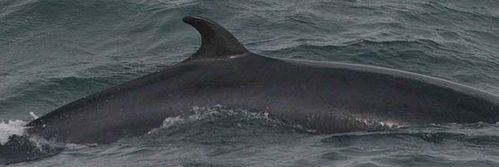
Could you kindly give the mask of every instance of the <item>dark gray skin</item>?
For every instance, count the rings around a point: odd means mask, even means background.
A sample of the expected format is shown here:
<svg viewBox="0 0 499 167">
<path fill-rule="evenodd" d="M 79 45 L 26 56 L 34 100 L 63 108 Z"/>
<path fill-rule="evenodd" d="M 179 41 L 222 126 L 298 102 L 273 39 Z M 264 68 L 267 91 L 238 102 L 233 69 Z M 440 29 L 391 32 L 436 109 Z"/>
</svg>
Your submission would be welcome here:
<svg viewBox="0 0 499 167">
<path fill-rule="evenodd" d="M 108 143 L 124 137 L 141 135 L 160 126 L 165 118 L 189 114 L 193 106 L 208 106 L 221 105 L 231 107 L 253 109 L 266 112 L 282 120 L 300 125 L 305 128 L 315 130 L 319 133 L 335 133 L 389 128 L 395 126 L 410 126 L 434 123 L 472 123 L 479 122 L 496 123 L 499 119 L 499 97 L 464 85 L 436 78 L 392 69 L 362 65 L 269 58 L 251 53 L 246 49 L 226 30 L 214 22 L 200 17 L 187 17 L 183 20 L 197 29 L 202 37 L 202 46 L 193 56 L 183 62 L 163 70 L 113 87 L 93 95 L 81 99 L 61 107 L 29 123 L 29 134 L 62 142 L 79 143 Z"/>
</svg>

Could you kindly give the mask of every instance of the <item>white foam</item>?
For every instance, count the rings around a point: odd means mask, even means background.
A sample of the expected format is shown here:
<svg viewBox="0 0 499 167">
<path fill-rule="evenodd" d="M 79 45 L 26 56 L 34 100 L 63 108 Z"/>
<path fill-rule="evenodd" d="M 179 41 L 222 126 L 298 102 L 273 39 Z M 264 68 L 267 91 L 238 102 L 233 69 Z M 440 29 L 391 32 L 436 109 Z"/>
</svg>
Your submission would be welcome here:
<svg viewBox="0 0 499 167">
<path fill-rule="evenodd" d="M 270 114 L 264 111 L 260 112 L 252 112 L 245 109 L 225 107 L 225 106 L 219 104 L 210 107 L 206 107 L 192 106 L 192 110 L 189 114 L 172 117 L 168 117 L 163 120 L 163 123 L 160 128 L 167 128 L 179 125 L 206 119 L 210 120 L 214 120 L 219 119 L 223 117 L 237 116 L 241 116 L 242 119 L 262 119 L 273 125 L 282 125 L 286 124 L 280 121 L 270 118 Z M 149 132 L 150 134 L 158 129 L 155 129 Z M 298 128 L 298 127 L 292 126 Z"/>
<path fill-rule="evenodd" d="M 201 120 L 210 119 L 208 120 L 217 119 L 221 117 L 232 116 L 239 115 L 244 117 L 247 119 L 264 119 L 273 124 L 285 124 L 277 120 L 273 120 L 275 119 L 270 118 L 270 114 L 267 112 L 251 112 L 244 109 L 232 108 L 221 105 L 215 105 L 210 107 L 206 107 L 192 106 L 192 112 L 186 115 L 182 115 L 173 117 L 168 117 L 164 119 L 162 125 L 158 128 L 153 129 L 146 134 L 151 134 L 161 129 L 168 128 Z"/>
<path fill-rule="evenodd" d="M 27 123 L 27 122 L 19 120 L 10 120 L 6 121 L 0 121 L 0 145 L 2 145 L 6 143 L 11 135 L 23 135 L 25 131 L 25 126 Z"/>
<path fill-rule="evenodd" d="M 167 128 L 175 125 L 176 124 L 181 123 L 185 121 L 185 119 L 181 118 L 179 117 L 181 116 L 176 116 L 178 117 L 169 117 L 164 120 L 162 125 L 161 128 Z"/>
</svg>

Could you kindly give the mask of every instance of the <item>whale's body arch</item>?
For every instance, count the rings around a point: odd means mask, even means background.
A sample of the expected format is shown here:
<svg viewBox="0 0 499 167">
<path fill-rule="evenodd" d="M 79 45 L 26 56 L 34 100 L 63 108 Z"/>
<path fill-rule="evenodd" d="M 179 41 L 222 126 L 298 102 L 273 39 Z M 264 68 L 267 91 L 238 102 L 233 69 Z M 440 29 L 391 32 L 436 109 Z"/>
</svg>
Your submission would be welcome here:
<svg viewBox="0 0 499 167">
<path fill-rule="evenodd" d="M 214 22 L 200 17 L 187 17 L 183 20 L 197 29 L 202 37 L 202 45 L 195 54 L 183 62 L 163 70 L 113 87 L 63 106 L 29 123 L 28 134 L 70 143 L 106 143 L 114 141 L 124 136 L 141 135 L 154 128 L 159 127 L 165 118 L 188 114 L 192 106 L 210 106 L 219 105 L 249 108 L 268 112 L 276 117 L 322 133 L 332 133 L 384 128 L 394 126 L 407 126 L 434 123 L 468 123 L 481 122 L 496 123 L 499 119 L 499 98 L 486 92 L 445 80 L 402 71 L 385 68 L 362 65 L 269 58 L 249 52 L 226 30 Z"/>
</svg>

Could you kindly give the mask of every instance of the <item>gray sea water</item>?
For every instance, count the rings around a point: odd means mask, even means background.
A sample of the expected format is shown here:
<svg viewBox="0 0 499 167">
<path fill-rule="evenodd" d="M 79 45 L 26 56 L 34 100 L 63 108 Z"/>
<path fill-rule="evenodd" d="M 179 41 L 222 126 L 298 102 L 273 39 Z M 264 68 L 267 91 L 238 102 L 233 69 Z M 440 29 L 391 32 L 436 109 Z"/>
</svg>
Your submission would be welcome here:
<svg viewBox="0 0 499 167">
<path fill-rule="evenodd" d="M 499 94 L 499 1 L 493 0 L 263 0 L 256 1 L 233 0 L 0 0 L 0 121 L 0 142 L 11 134 L 19 133 L 21 125 L 32 118 L 30 112 L 39 116 L 67 103 L 111 86 L 152 72 L 181 61 L 191 55 L 200 46 L 200 37 L 195 30 L 181 21 L 183 16 L 198 15 L 217 21 L 229 30 L 250 50 L 258 54 L 274 57 L 298 58 L 366 64 L 404 70 L 446 79 Z M 499 166 L 499 125 L 481 123 L 432 125 L 373 132 L 362 132 L 328 135 L 315 135 L 268 117 L 243 110 L 212 106 L 197 108 L 199 113 L 188 117 L 168 118 L 163 126 L 144 136 L 126 138 L 111 144 L 92 146 L 69 145 L 59 154 L 37 160 L 13 164 L 11 166 L 355 166 L 359 167 L 376 166 Z"/>
</svg>

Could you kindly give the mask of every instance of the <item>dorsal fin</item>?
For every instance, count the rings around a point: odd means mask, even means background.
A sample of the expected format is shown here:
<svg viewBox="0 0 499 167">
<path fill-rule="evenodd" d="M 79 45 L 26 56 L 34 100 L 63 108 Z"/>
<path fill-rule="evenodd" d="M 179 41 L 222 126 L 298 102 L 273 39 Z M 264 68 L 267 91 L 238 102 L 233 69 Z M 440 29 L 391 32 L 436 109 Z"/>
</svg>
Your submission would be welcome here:
<svg viewBox="0 0 499 167">
<path fill-rule="evenodd" d="M 231 33 L 213 21 L 205 18 L 194 16 L 188 16 L 183 18 L 184 22 L 189 24 L 195 28 L 200 34 L 202 38 L 202 42 L 201 46 L 188 60 L 203 58 L 222 58 L 240 55 L 250 52 L 231 34 Z"/>
</svg>

